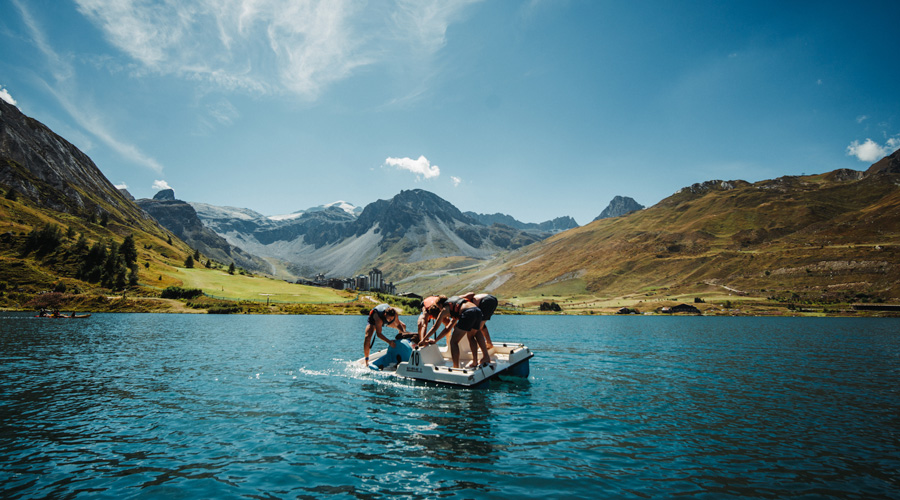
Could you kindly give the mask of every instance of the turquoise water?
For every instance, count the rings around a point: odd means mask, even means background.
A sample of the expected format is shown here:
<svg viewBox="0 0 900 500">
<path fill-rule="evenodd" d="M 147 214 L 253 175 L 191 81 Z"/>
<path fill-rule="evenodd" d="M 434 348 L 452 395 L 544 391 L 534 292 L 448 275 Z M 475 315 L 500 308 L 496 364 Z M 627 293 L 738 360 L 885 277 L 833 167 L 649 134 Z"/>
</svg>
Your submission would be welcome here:
<svg viewBox="0 0 900 500">
<path fill-rule="evenodd" d="M 669 317 L 495 317 L 490 324 L 494 340 L 524 342 L 535 352 L 528 381 L 496 383 L 482 391 L 422 386 L 358 368 L 351 361 L 361 356 L 365 317 L 96 314 L 87 320 L 36 319 L 24 314 L 0 313 L 0 497 L 5 498 L 602 498 L 900 498 L 900 321 L 889 319 L 809 319 Z"/>
</svg>

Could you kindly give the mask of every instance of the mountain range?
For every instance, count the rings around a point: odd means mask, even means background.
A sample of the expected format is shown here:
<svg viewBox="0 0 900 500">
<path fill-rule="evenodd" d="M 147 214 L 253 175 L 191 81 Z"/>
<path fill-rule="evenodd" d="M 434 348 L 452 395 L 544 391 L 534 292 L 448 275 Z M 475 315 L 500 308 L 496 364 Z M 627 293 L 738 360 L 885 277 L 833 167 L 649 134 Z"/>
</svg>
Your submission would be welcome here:
<svg viewBox="0 0 900 500">
<path fill-rule="evenodd" d="M 500 252 L 528 245 L 550 235 L 551 231 L 540 231 L 538 227 L 552 227 L 552 222 L 523 229 L 501 224 L 486 225 L 478 219 L 464 213 L 445 200 L 427 191 L 415 189 L 401 192 L 390 200 L 378 200 L 359 210 L 344 202 L 298 212 L 289 216 L 267 217 L 251 210 L 191 203 L 203 224 L 223 237 L 230 244 L 267 259 L 274 267 L 281 268 L 293 276 L 349 276 L 378 267 L 398 278 L 406 277 L 418 268 L 418 262 L 441 260 L 457 264 L 488 259 Z M 510 217 L 517 225 L 523 225 Z"/>
<path fill-rule="evenodd" d="M 677 294 L 726 293 L 782 301 L 827 303 L 860 300 L 891 300 L 900 295 L 900 150 L 873 165 L 867 171 L 839 170 L 817 175 L 791 176 L 756 182 L 715 180 L 688 186 L 651 207 L 619 217 L 599 220 L 554 236 L 467 273 L 437 276 L 415 285 L 421 289 L 453 290 L 483 289 L 505 297 L 517 294 L 610 297 L 636 297 L 643 300 Z"/>
<path fill-rule="evenodd" d="M 604 217 L 579 228 L 566 216 L 539 224 L 524 224 L 502 214 L 485 215 L 462 211 L 432 193 L 414 188 L 358 208 L 344 202 L 267 218 L 251 210 L 179 201 L 169 191 L 150 200 L 135 200 L 115 188 L 84 153 L 40 123 L 0 99 L 0 233 L 0 283 L 17 286 L 80 282 L 74 277 L 85 250 L 77 235 L 113 249 L 130 236 L 136 241 L 140 266 L 133 271 L 139 282 L 156 286 L 178 283 L 178 268 L 196 251 L 227 265 L 231 260 L 249 269 L 267 269 L 278 277 L 307 276 L 320 273 L 344 277 L 378 266 L 402 291 L 455 293 L 467 289 L 489 291 L 501 296 L 630 297 L 645 300 L 675 294 L 729 293 L 790 301 L 896 300 L 900 293 L 900 151 L 884 158 L 865 171 L 843 170 L 755 182 L 714 180 L 688 186 L 647 209 L 624 197 L 613 200 Z M 53 237 L 56 250 L 29 254 L 30 242 L 53 223 L 68 230 Z"/>
</svg>

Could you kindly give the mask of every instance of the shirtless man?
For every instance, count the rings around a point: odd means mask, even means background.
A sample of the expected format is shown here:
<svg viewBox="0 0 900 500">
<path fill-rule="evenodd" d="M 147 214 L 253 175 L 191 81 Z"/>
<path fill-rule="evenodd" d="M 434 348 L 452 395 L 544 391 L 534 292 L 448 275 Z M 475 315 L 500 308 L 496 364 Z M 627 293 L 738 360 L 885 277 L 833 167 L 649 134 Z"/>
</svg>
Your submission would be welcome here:
<svg viewBox="0 0 900 500">
<path fill-rule="evenodd" d="M 497 298 L 489 294 L 484 293 L 475 295 L 472 291 L 460 296 L 473 303 L 481 309 L 482 313 L 482 320 L 479 328 L 486 341 L 487 348 L 492 348 L 493 346 L 489 332 L 486 325 L 486 321 L 490 320 L 498 305 Z"/>
</svg>

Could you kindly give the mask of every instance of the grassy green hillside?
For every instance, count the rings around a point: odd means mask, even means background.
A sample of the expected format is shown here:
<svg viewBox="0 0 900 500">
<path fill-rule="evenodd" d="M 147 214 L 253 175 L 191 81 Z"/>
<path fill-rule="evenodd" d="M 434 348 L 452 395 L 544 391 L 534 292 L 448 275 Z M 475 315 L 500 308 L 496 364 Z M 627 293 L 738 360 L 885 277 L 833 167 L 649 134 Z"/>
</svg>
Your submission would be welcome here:
<svg viewBox="0 0 900 500">
<path fill-rule="evenodd" d="M 552 297 L 579 312 L 644 303 L 704 298 L 720 302 L 762 301 L 777 305 L 840 304 L 862 301 L 898 301 L 900 290 L 900 175 L 884 173 L 862 177 L 859 172 L 840 171 L 813 176 L 789 177 L 755 183 L 716 181 L 686 188 L 651 208 L 622 217 L 601 220 L 557 235 L 470 272 L 423 277 L 409 285 L 422 292 L 433 290 L 454 293 L 467 289 L 490 290 L 514 304 L 533 306 Z"/>
<path fill-rule="evenodd" d="M 6 197 L 9 192 L 8 188 L 2 190 L 4 197 L 0 199 L 0 291 L 6 292 L 0 298 L 0 306 L 12 307 L 30 294 L 56 290 L 71 293 L 102 293 L 103 288 L 100 283 L 78 277 L 91 246 L 106 244 L 120 246 L 129 234 L 135 242 L 137 283 L 165 286 L 177 283 L 166 276 L 178 265 L 182 265 L 190 249 L 151 223 L 131 225 L 123 224 L 121 214 L 115 214 L 106 220 L 98 219 L 92 221 L 70 214 L 38 207 L 29 199 L 13 195 L 14 200 Z M 51 235 L 38 246 L 29 243 L 40 232 Z M 152 289 L 129 287 L 137 295 L 152 294 Z M 21 295 L 18 300 L 11 299 L 17 294 Z"/>
</svg>

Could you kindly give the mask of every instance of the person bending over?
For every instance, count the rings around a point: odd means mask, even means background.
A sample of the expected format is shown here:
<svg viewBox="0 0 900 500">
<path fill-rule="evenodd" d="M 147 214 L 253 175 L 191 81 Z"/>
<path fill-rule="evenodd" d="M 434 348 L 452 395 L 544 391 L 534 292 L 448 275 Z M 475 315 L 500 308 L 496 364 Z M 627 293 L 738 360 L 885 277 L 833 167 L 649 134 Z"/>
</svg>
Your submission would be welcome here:
<svg viewBox="0 0 900 500">
<path fill-rule="evenodd" d="M 367 324 L 365 331 L 364 348 L 364 363 L 368 366 L 370 352 L 375 336 L 387 342 L 391 347 L 395 347 L 395 342 L 387 338 L 382 332 L 383 326 L 389 326 L 397 329 L 400 335 L 406 334 L 406 328 L 404 323 L 399 320 L 400 311 L 387 304 L 380 304 L 370 311 Z"/>
<path fill-rule="evenodd" d="M 468 301 L 473 303 L 481 309 L 482 313 L 482 320 L 479 328 L 485 339 L 488 349 L 493 347 L 492 341 L 485 322 L 490 320 L 498 305 L 498 301 L 496 297 L 486 293 L 476 294 L 470 292 L 460 296 Z"/>
<path fill-rule="evenodd" d="M 468 338 L 469 344 L 472 354 L 474 366 L 479 366 L 478 355 L 479 346 L 483 352 L 482 364 L 490 364 L 490 358 L 484 337 L 480 331 L 482 312 L 475 304 L 457 296 L 453 296 L 445 302 L 435 324 L 426 335 L 423 344 L 436 331 L 439 325 L 443 323 L 444 318 L 449 317 L 450 321 L 435 339 L 437 342 L 452 330 L 452 334 L 449 341 L 452 360 L 454 368 L 459 368 L 460 358 L 459 342 L 464 337 Z"/>
<path fill-rule="evenodd" d="M 428 330 L 428 326 L 431 321 L 437 321 L 439 317 L 447 297 L 443 295 L 426 297 L 423 301 L 422 311 L 417 320 L 418 339 L 418 343 L 422 344 L 426 337 L 425 336 Z M 442 321 L 445 325 L 450 324 L 450 316 L 445 316 Z M 448 344 L 449 346 L 449 337 Z"/>
</svg>

